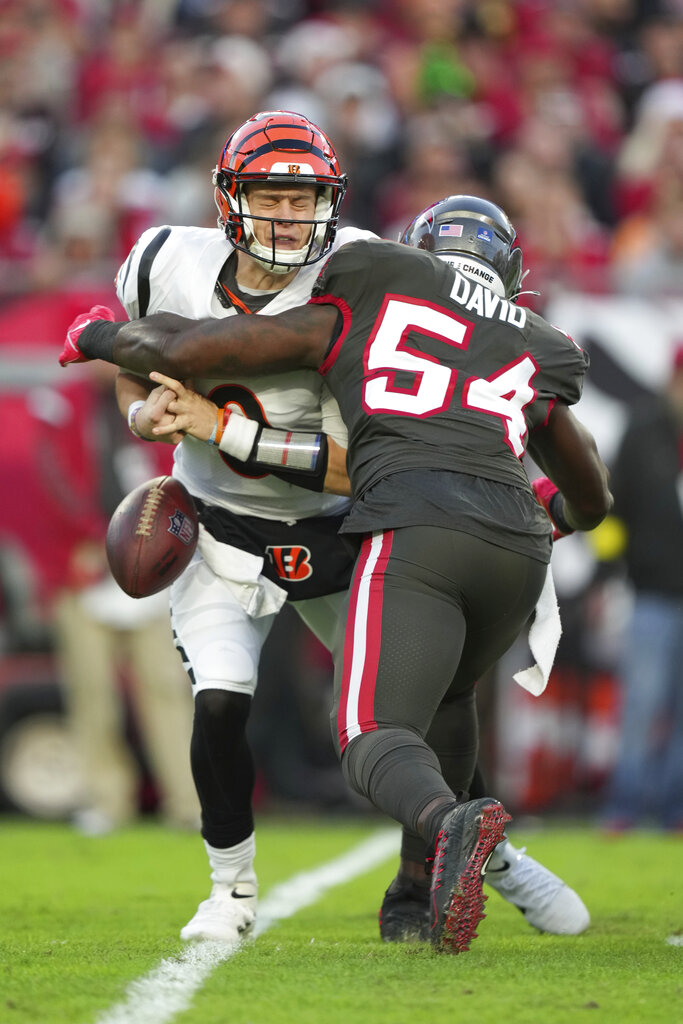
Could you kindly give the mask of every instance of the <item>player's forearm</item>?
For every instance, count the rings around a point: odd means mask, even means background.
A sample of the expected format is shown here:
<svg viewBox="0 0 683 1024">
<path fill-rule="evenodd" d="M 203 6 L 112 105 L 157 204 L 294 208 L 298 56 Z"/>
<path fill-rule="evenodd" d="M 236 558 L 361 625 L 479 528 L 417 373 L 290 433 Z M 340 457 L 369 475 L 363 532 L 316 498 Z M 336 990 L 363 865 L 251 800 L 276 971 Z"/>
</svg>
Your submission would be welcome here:
<svg viewBox="0 0 683 1024">
<path fill-rule="evenodd" d="M 252 471 L 264 470 L 296 486 L 315 491 L 350 496 L 350 484 L 346 469 L 346 451 L 327 435 L 298 431 L 289 431 L 262 426 L 244 418 L 230 416 L 229 426 L 239 425 L 242 429 L 255 427 L 254 440 L 248 453 L 240 452 L 247 467 Z M 237 451 L 231 448 L 228 438 L 225 434 L 219 445 L 224 452 L 237 455 Z"/>
<path fill-rule="evenodd" d="M 567 407 L 558 403 L 550 415 L 547 426 L 530 435 L 528 450 L 541 469 L 552 481 L 561 493 L 558 513 L 564 524 L 574 530 L 584 531 L 594 529 L 604 518 L 611 509 L 613 501 L 609 488 L 608 471 L 599 454 L 592 434 L 575 418 Z"/>
<path fill-rule="evenodd" d="M 178 367 L 179 340 L 186 326 L 201 327 L 202 322 L 192 321 L 174 314 L 164 313 L 134 321 L 112 322 L 97 320 L 84 328 L 78 339 L 78 348 L 89 359 L 98 359 L 115 364 L 138 374 L 146 374 L 155 368 L 181 379 L 188 377 L 189 373 L 180 373 Z"/>
<path fill-rule="evenodd" d="M 302 431 L 291 431 L 269 427 L 243 417 L 231 414 L 223 427 L 223 432 L 217 440 L 217 431 L 213 433 L 211 443 L 217 444 L 224 453 L 239 458 L 250 472 L 265 471 L 296 486 L 315 491 L 339 494 L 345 496 L 350 496 L 350 485 L 346 470 L 346 452 L 327 435 Z"/>
<path fill-rule="evenodd" d="M 324 483 L 324 492 L 347 496 L 351 496 L 351 488 L 346 466 L 346 449 L 335 442 L 328 433 L 327 437 L 328 447 L 328 460 Z"/>
<path fill-rule="evenodd" d="M 121 371 L 117 377 L 115 387 L 118 406 L 120 411 L 124 418 L 128 416 L 129 408 L 133 402 L 146 400 L 153 386 L 149 380 L 136 375 Z"/>
<path fill-rule="evenodd" d="M 260 372 L 278 372 L 294 368 L 319 366 L 332 334 L 337 315 L 333 306 L 303 307 L 272 317 L 243 316 L 195 321 L 169 313 L 161 313 L 126 323 L 97 321 L 81 331 L 78 344 L 80 350 L 88 359 L 102 359 L 138 373 L 146 373 L 156 370 L 180 380 L 194 376 L 242 376 Z"/>
<path fill-rule="evenodd" d="M 272 474 L 294 485 L 318 492 L 325 491 L 349 495 L 349 484 L 345 466 L 346 450 L 324 433 L 276 428 L 246 417 L 228 403 L 221 407 L 188 388 L 182 382 L 154 370 L 149 377 L 157 383 L 164 412 L 168 417 L 166 423 L 151 430 L 158 439 L 181 432 L 213 445 L 226 455 L 238 460 L 242 469 L 249 473 Z"/>
<path fill-rule="evenodd" d="M 599 525 L 608 513 L 612 505 L 612 499 L 606 484 L 605 478 L 605 486 L 600 485 L 600 499 L 596 502 L 588 490 L 579 494 L 573 498 L 569 497 L 559 488 L 562 496 L 561 511 L 558 516 L 573 530 L 590 531 Z M 597 494 L 596 489 L 592 493 Z"/>
<path fill-rule="evenodd" d="M 609 490 L 607 474 L 601 462 L 588 460 L 580 478 L 569 479 L 560 466 L 553 460 L 548 460 L 535 455 L 535 460 L 543 471 L 560 491 L 557 503 L 553 510 L 553 519 L 563 532 L 582 531 L 590 531 L 600 524 L 612 507 L 613 501 Z"/>
<path fill-rule="evenodd" d="M 329 456 L 328 439 L 325 434 L 274 428 L 243 416 L 226 406 L 216 408 L 212 428 L 208 433 L 206 423 L 187 431 L 216 446 L 225 454 L 237 459 L 247 473 L 269 473 L 291 484 L 321 493 L 325 488 Z"/>
</svg>

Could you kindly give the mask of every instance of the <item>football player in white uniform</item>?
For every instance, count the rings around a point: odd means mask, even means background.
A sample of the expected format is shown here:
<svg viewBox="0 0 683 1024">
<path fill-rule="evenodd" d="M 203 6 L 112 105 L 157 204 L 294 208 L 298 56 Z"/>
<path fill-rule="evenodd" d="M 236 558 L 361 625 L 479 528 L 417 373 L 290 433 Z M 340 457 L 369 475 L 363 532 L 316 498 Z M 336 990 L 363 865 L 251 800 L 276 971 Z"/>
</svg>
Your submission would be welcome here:
<svg viewBox="0 0 683 1024">
<path fill-rule="evenodd" d="M 260 652 L 279 608 L 288 598 L 318 638 L 329 648 L 354 558 L 336 533 L 346 509 L 345 430 L 338 409 L 316 371 L 303 370 L 236 381 L 192 379 L 193 388 L 217 404 L 216 437 L 221 445 L 208 445 L 190 436 L 177 436 L 174 473 L 198 500 L 202 523 L 198 553 L 171 589 L 171 613 L 176 640 L 192 682 L 196 707 L 190 760 L 202 808 L 202 833 L 211 869 L 212 891 L 180 934 L 182 938 L 233 941 L 252 927 L 256 912 L 255 838 L 251 802 L 255 771 L 244 733 L 256 682 Z M 336 226 L 346 185 L 331 143 L 317 127 L 299 114 L 277 110 L 254 115 L 228 139 L 213 175 L 220 228 L 160 227 L 146 230 L 117 274 L 117 293 L 131 319 L 162 311 L 197 318 L 249 314 L 272 315 L 307 301 L 323 261 L 340 245 L 373 233 Z M 588 914 L 579 897 L 546 869 L 507 843 L 500 846 L 501 894 L 526 910 L 528 921 L 542 930 L 576 934 L 588 925 Z M 152 428 L 163 420 L 159 388 L 123 372 L 118 381 L 119 402 L 134 432 L 153 440 Z M 401 891 L 407 919 L 415 915 L 411 880 L 406 877 Z M 399 933 L 382 932 L 387 940 L 404 937 L 404 919 Z M 410 841 L 402 849 L 410 860 Z"/>
<path fill-rule="evenodd" d="M 331 437 L 345 447 L 346 433 L 336 406 L 316 371 L 294 371 L 277 378 L 251 377 L 234 381 L 193 379 L 193 388 L 232 411 L 222 450 L 186 436 L 176 448 L 174 473 L 198 500 L 203 514 L 200 542 L 195 558 L 171 589 L 172 625 L 196 696 L 191 761 L 202 809 L 202 831 L 211 869 L 212 893 L 181 933 L 183 939 L 204 938 L 232 941 L 253 924 L 256 904 L 255 839 L 251 802 L 255 774 L 245 732 L 262 646 L 285 599 L 293 598 L 298 613 L 329 648 L 353 558 L 336 534 L 348 501 L 342 496 L 322 493 Z M 117 275 L 117 293 L 130 318 L 167 310 L 191 317 L 224 317 L 248 313 L 271 315 L 307 301 L 324 257 L 347 241 L 372 234 L 353 228 L 336 229 L 346 182 L 332 147 L 317 127 L 299 114 L 266 111 L 250 119 L 228 139 L 213 176 L 221 230 L 190 227 L 153 227 L 143 234 Z M 133 428 L 149 438 L 154 417 L 153 397 L 143 406 L 147 383 L 123 374 L 118 383 L 119 400 Z M 299 469 L 298 486 L 291 484 L 290 468 Z"/>
</svg>

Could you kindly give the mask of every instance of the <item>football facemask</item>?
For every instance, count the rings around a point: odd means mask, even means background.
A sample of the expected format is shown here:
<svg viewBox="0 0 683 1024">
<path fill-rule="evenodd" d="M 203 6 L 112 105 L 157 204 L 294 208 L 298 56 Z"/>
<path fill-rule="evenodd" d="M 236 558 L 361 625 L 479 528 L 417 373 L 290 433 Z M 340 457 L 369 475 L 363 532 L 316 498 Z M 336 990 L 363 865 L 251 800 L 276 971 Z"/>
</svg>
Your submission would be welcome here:
<svg viewBox="0 0 683 1024">
<path fill-rule="evenodd" d="M 328 251 L 335 237 L 341 203 L 347 187 L 347 177 L 341 173 L 334 149 L 322 131 L 304 116 L 289 111 L 270 111 L 256 114 L 235 131 L 227 141 L 213 174 L 214 194 L 219 213 L 218 224 L 235 247 L 260 261 L 272 273 L 287 273 L 298 267 L 315 263 Z M 312 185 L 317 193 L 313 219 L 281 219 L 253 215 L 249 206 L 245 186 L 258 182 L 286 186 Z M 276 245 L 276 224 L 309 225 L 308 240 L 304 246 L 296 250 L 278 249 Z M 254 228 L 256 220 L 267 225 L 265 243 L 256 238 Z"/>
</svg>

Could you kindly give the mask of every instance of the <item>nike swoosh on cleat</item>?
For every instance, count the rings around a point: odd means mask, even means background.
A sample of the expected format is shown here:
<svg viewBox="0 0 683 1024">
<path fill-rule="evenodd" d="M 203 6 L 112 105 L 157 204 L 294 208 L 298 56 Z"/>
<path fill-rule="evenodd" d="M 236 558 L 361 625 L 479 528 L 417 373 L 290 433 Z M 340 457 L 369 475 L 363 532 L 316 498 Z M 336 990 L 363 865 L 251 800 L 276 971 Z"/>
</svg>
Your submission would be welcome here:
<svg viewBox="0 0 683 1024">
<path fill-rule="evenodd" d="M 510 865 L 511 866 L 509 861 L 505 861 L 502 867 L 498 869 L 494 869 L 488 868 L 486 869 L 486 873 L 500 873 L 509 869 Z"/>
<path fill-rule="evenodd" d="M 252 898 L 254 894 L 248 893 L 240 893 L 235 887 L 231 892 L 231 897 L 237 899 Z"/>
</svg>

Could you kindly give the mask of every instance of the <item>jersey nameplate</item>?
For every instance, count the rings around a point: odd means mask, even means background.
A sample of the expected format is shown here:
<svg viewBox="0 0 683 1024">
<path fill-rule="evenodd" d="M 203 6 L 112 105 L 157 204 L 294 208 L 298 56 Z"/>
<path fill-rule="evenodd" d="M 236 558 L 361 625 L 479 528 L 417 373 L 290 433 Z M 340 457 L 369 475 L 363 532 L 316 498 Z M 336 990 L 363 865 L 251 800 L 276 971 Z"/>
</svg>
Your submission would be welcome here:
<svg viewBox="0 0 683 1024">
<path fill-rule="evenodd" d="M 497 317 L 502 322 L 506 322 L 515 327 L 523 329 L 526 323 L 526 309 L 517 305 L 499 296 L 481 284 L 470 281 L 459 272 L 455 270 L 455 278 L 449 296 L 466 310 L 475 312 L 479 315 L 491 319 Z"/>
</svg>

